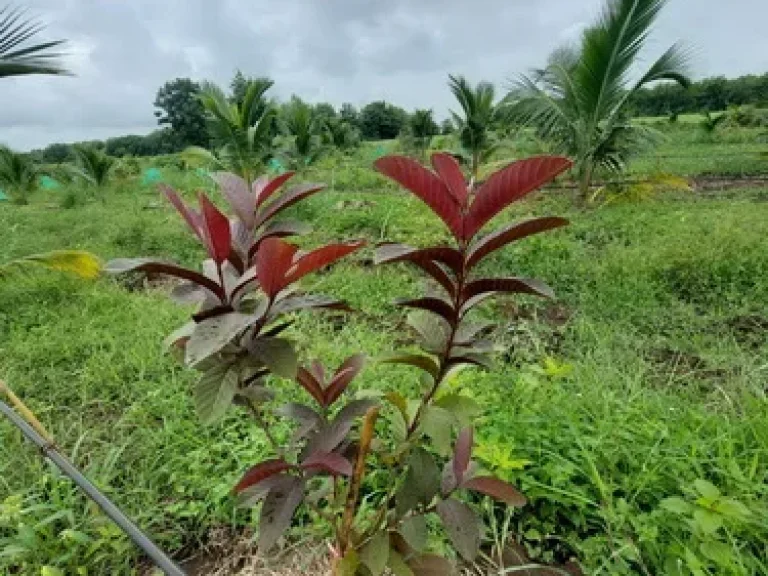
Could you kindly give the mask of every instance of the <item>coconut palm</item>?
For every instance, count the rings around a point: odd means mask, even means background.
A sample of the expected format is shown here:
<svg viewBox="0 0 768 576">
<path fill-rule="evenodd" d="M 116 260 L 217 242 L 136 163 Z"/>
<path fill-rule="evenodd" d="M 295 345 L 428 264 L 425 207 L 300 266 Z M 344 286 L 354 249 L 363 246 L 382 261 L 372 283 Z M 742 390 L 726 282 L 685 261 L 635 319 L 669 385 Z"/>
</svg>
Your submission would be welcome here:
<svg viewBox="0 0 768 576">
<path fill-rule="evenodd" d="M 68 74 L 58 61 L 61 54 L 54 50 L 64 44 L 63 40 L 34 43 L 30 44 L 29 40 L 40 33 L 45 28 L 42 24 L 26 17 L 26 13 L 24 9 L 8 5 L 0 9 L 0 78 L 13 76 L 37 74 L 57 75 Z"/>
<path fill-rule="evenodd" d="M 43 174 L 40 166 L 36 164 L 28 154 L 18 153 L 5 146 L 0 145 L 0 187 L 5 188 L 13 200 L 19 204 L 28 204 L 28 195 L 36 189 L 39 177 Z"/>
<path fill-rule="evenodd" d="M 493 84 L 486 82 L 480 82 L 474 87 L 462 76 L 455 76 L 449 75 L 449 87 L 459 103 L 462 113 L 451 111 L 452 118 L 462 147 L 470 158 L 470 169 L 472 177 L 477 179 L 479 168 L 482 162 L 486 161 L 496 147 L 492 132 L 493 127 L 499 119 L 500 108 L 495 101 L 495 90 Z"/>
<path fill-rule="evenodd" d="M 187 149 L 186 154 L 210 161 L 221 168 L 235 173 L 248 181 L 253 181 L 268 152 L 272 137 L 272 126 L 275 116 L 274 108 L 265 101 L 264 94 L 272 85 L 271 81 L 249 83 L 241 102 L 231 102 L 220 87 L 207 81 L 201 86 L 200 100 L 206 112 L 206 122 L 214 149 L 213 153 L 203 148 L 193 147 Z"/>
<path fill-rule="evenodd" d="M 360 135 L 358 130 L 349 122 L 340 118 L 336 117 L 326 119 L 322 127 L 322 140 L 325 145 L 334 147 L 340 150 L 348 150 L 359 145 L 360 141 Z"/>
<path fill-rule="evenodd" d="M 319 156 L 323 149 L 321 135 L 323 125 L 316 117 L 311 107 L 297 97 L 293 97 L 290 102 L 282 108 L 279 118 L 281 130 L 287 138 L 286 154 L 293 165 L 298 168 L 309 165 Z"/>
<path fill-rule="evenodd" d="M 515 85 L 513 111 L 522 122 L 536 127 L 540 134 L 554 143 L 558 150 L 574 158 L 579 180 L 580 199 L 586 201 L 596 168 L 603 167 L 612 170 L 621 170 L 632 153 L 656 134 L 653 130 L 630 122 L 627 104 L 641 88 L 658 81 L 669 80 L 686 87 L 690 82 L 686 74 L 687 55 L 680 45 L 672 45 L 636 82 L 630 82 L 629 77 L 654 23 L 667 0 L 609 0 L 603 13 L 595 25 L 585 31 L 579 49 L 560 49 L 552 55 L 546 67 L 520 79 Z"/>
<path fill-rule="evenodd" d="M 70 169 L 74 175 L 81 178 L 99 190 L 101 190 L 108 184 L 112 169 L 115 163 L 115 159 L 94 147 L 86 145 L 76 145 L 72 148 L 75 158 L 75 165 L 72 165 Z"/>
</svg>

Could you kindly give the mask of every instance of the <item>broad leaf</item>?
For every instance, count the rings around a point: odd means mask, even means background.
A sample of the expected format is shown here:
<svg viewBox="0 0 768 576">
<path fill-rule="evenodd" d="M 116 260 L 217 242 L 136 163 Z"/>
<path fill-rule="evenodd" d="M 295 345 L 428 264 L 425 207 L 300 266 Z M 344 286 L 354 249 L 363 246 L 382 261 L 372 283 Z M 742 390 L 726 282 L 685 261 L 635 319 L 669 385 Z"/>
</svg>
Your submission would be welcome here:
<svg viewBox="0 0 768 576">
<path fill-rule="evenodd" d="M 278 238 L 272 237 L 263 241 L 261 247 L 256 256 L 256 266 L 258 281 L 263 291 L 272 299 L 284 288 L 288 285 L 286 274 L 293 264 L 294 257 L 298 250 L 296 246 L 282 241 Z"/>
<path fill-rule="evenodd" d="M 466 427 L 470 426 L 474 423 L 475 419 L 481 412 L 480 405 L 473 398 L 456 393 L 452 393 L 441 397 L 435 400 L 434 404 L 451 412 L 462 427 Z"/>
<path fill-rule="evenodd" d="M 445 265 L 455 274 L 459 273 L 462 267 L 462 256 L 460 252 L 454 248 L 444 246 L 420 249 L 408 245 L 392 243 L 393 244 L 384 244 L 378 247 L 375 252 L 374 261 L 375 265 L 405 261 L 418 264 L 423 261 L 433 262 L 437 262 Z"/>
<path fill-rule="evenodd" d="M 293 467 L 283 459 L 279 458 L 264 461 L 250 468 L 234 488 L 234 493 L 240 493 L 247 489 L 260 483 L 266 479 L 289 470 Z"/>
<path fill-rule="evenodd" d="M 463 482 L 465 473 L 467 470 L 470 462 L 473 446 L 473 430 L 470 426 L 462 430 L 459 434 L 455 446 L 453 460 L 453 469 L 456 479 L 459 484 Z"/>
<path fill-rule="evenodd" d="M 390 550 L 387 566 L 394 576 L 414 576 L 414 573 L 410 567 L 399 553 L 394 550 Z"/>
<path fill-rule="evenodd" d="M 405 481 L 398 491 L 396 498 L 396 508 L 399 515 L 404 515 L 408 512 L 416 509 L 420 506 L 425 507 L 429 505 L 439 491 L 441 478 L 439 470 L 431 454 L 421 448 L 414 448 L 409 457 Z"/>
<path fill-rule="evenodd" d="M 273 487 L 284 482 L 288 475 L 284 474 L 276 474 L 260 481 L 237 493 L 235 505 L 240 508 L 250 508 L 254 507 L 265 498 Z"/>
<path fill-rule="evenodd" d="M 467 505 L 455 499 L 449 499 L 438 502 L 437 511 L 450 538 L 458 553 L 466 560 L 471 562 L 475 559 L 479 551 L 482 534 L 482 527 L 476 513 Z"/>
<path fill-rule="evenodd" d="M 194 366 L 218 352 L 234 339 L 237 335 L 254 322 L 254 317 L 236 312 L 231 312 L 210 318 L 198 323 L 188 341 L 186 346 L 185 361 L 189 366 Z"/>
<path fill-rule="evenodd" d="M 181 215 L 195 235 L 199 238 L 201 242 L 205 242 L 202 229 L 203 225 L 202 216 L 193 209 L 188 207 L 182 200 L 176 191 L 171 187 L 162 183 L 160 186 L 161 191 Z"/>
<path fill-rule="evenodd" d="M 281 314 L 288 314 L 299 310 L 310 309 L 324 309 L 350 312 L 351 310 L 347 304 L 342 301 L 327 296 L 312 294 L 306 294 L 290 296 L 281 299 L 273 306 L 272 310 L 271 317 Z"/>
<path fill-rule="evenodd" d="M 522 507 L 527 504 L 527 500 L 515 487 L 508 483 L 497 478 L 486 476 L 479 476 L 468 480 L 463 483 L 461 487 L 470 490 L 484 494 L 513 507 Z"/>
<path fill-rule="evenodd" d="M 301 462 L 301 467 L 306 470 L 320 470 L 333 476 L 351 476 L 353 469 L 352 464 L 345 458 L 338 453 L 330 452 L 315 452 Z"/>
<path fill-rule="evenodd" d="M 425 310 L 432 312 L 444 318 L 450 323 L 454 322 L 455 313 L 451 304 L 442 299 L 434 297 L 422 297 L 424 298 L 396 300 L 396 304 L 401 306 Z"/>
<path fill-rule="evenodd" d="M 203 424 L 208 425 L 215 423 L 223 417 L 226 411 L 232 403 L 239 385 L 239 369 L 236 364 L 220 363 L 204 372 L 194 389 L 194 397 L 197 413 Z"/>
<path fill-rule="evenodd" d="M 260 206 L 282 186 L 286 182 L 295 175 L 295 172 L 289 171 L 277 176 L 270 180 L 268 176 L 263 176 L 252 183 L 252 189 L 253 193 L 257 200 L 258 207 Z"/>
<path fill-rule="evenodd" d="M 436 153 L 431 156 L 431 162 L 433 167 L 439 176 L 456 200 L 461 206 L 466 206 L 469 192 L 467 183 L 459 165 L 452 155 L 445 153 Z"/>
<path fill-rule="evenodd" d="M 472 323 L 464 321 L 460 325 L 454 337 L 454 343 L 457 345 L 468 345 L 474 342 L 475 338 L 495 325 L 493 322 Z"/>
<path fill-rule="evenodd" d="M 255 226 L 258 227 L 262 225 L 282 211 L 305 198 L 321 190 L 326 186 L 317 184 L 304 184 L 287 192 L 263 207 L 257 215 Z"/>
<path fill-rule="evenodd" d="M 417 311 L 410 314 L 407 319 L 408 324 L 417 332 L 420 338 L 423 348 L 430 353 L 437 354 L 443 353 L 446 349 L 451 333 L 451 327 L 445 319 L 439 316 L 422 311 Z"/>
<path fill-rule="evenodd" d="M 220 265 L 228 259 L 231 249 L 231 232 L 229 219 L 216 208 L 210 201 L 205 194 L 200 193 L 199 198 L 202 211 L 204 226 L 203 232 L 208 246 L 210 256 Z"/>
<path fill-rule="evenodd" d="M 183 325 L 168 336 L 164 341 L 164 345 L 167 350 L 173 347 L 178 347 L 183 348 L 191 335 L 194 331 L 197 325 L 193 320 Z"/>
<path fill-rule="evenodd" d="M 331 379 L 324 393 L 325 397 L 325 405 L 329 406 L 335 402 L 338 398 L 346 389 L 353 379 L 357 376 L 364 366 L 365 358 L 364 354 L 356 354 L 346 359 Z"/>
<path fill-rule="evenodd" d="M 344 244 L 331 244 L 299 256 L 294 265 L 287 274 L 286 281 L 289 284 L 297 281 L 307 275 L 317 270 L 325 267 L 339 260 L 349 254 L 357 250 L 364 245 L 364 242 L 352 242 Z"/>
<path fill-rule="evenodd" d="M 389 549 L 390 547 L 388 534 L 384 531 L 380 531 L 373 535 L 369 541 L 362 547 L 359 554 L 360 562 L 367 567 L 372 576 L 380 576 L 385 570 L 389 556 Z"/>
<path fill-rule="evenodd" d="M 439 377 L 439 367 L 436 361 L 431 357 L 419 354 L 395 353 L 381 356 L 377 359 L 379 363 L 402 364 L 416 367 L 426 372 L 433 378 Z"/>
<path fill-rule="evenodd" d="M 477 192 L 476 197 L 470 208 L 464 233 L 464 239 L 471 239 L 490 220 L 510 204 L 554 179 L 558 175 L 568 169 L 573 164 L 567 158 L 542 156 L 521 160 L 493 174 L 480 188 Z"/>
<path fill-rule="evenodd" d="M 248 343 L 248 349 L 252 356 L 263 363 L 273 374 L 290 379 L 295 379 L 297 375 L 298 361 L 294 350 L 290 342 L 286 340 L 278 338 L 258 338 Z"/>
<path fill-rule="evenodd" d="M 113 274 L 120 274 L 130 272 L 142 272 L 150 274 L 162 274 L 172 276 L 193 282 L 206 288 L 213 293 L 221 300 L 225 301 L 225 295 L 222 287 L 202 274 L 168 263 L 145 258 L 129 259 L 120 258 L 109 261 L 104 268 L 105 272 Z"/>
<path fill-rule="evenodd" d="M 233 210 L 237 216 L 245 225 L 246 229 L 253 230 L 255 220 L 256 198 L 251 192 L 250 188 L 245 180 L 235 174 L 228 172 L 216 172 L 211 174 L 211 178 L 217 183 L 221 192 L 228 201 Z"/>
<path fill-rule="evenodd" d="M 414 576 L 451 576 L 455 574 L 456 570 L 452 563 L 446 559 L 440 556 L 429 554 L 425 554 L 417 557 L 408 561 L 408 565 L 412 571 Z"/>
<path fill-rule="evenodd" d="M 269 223 L 255 239 L 249 253 L 249 258 L 252 258 L 262 241 L 269 237 L 276 237 L 283 238 L 291 236 L 302 235 L 309 233 L 312 229 L 312 226 L 303 222 L 292 220 L 284 220 L 286 221 L 273 222 Z"/>
<path fill-rule="evenodd" d="M 409 546 L 416 552 L 423 552 L 427 546 L 428 538 L 428 532 L 426 519 L 424 515 L 419 514 L 406 517 L 399 526 L 398 531 Z"/>
<path fill-rule="evenodd" d="M 439 455 L 446 456 L 450 453 L 452 432 L 455 425 L 456 421 L 452 414 L 444 409 L 434 405 L 430 405 L 425 409 L 420 426 L 421 431 L 432 439 L 434 448 Z"/>
<path fill-rule="evenodd" d="M 266 552 L 272 548 L 290 525 L 295 511 L 304 496 L 304 481 L 298 477 L 288 476 L 285 481 L 278 484 L 271 489 L 266 498 L 261 511 L 259 526 L 259 535 L 258 544 L 260 552 Z"/>
<path fill-rule="evenodd" d="M 412 192 L 431 208 L 436 215 L 441 218 L 456 238 L 462 237 L 462 218 L 458 203 L 444 183 L 434 174 L 412 159 L 401 156 L 389 156 L 378 159 L 375 163 L 376 169 Z"/>
<path fill-rule="evenodd" d="M 488 235 L 476 242 L 469 252 L 467 262 L 467 268 L 473 267 L 489 254 L 510 243 L 538 233 L 568 225 L 568 220 L 557 217 L 543 217 L 512 224 Z"/>
<path fill-rule="evenodd" d="M 355 576 L 359 574 L 358 569 L 360 565 L 360 560 L 358 552 L 350 548 L 339 562 L 334 573 L 334 576 Z"/>
<path fill-rule="evenodd" d="M 303 367 L 298 367 L 296 378 L 298 382 L 320 405 L 324 406 L 325 399 L 324 392 L 320 384 L 317 380 L 315 375 L 314 375 Z"/>
<path fill-rule="evenodd" d="M 497 279 L 483 279 L 474 281 L 470 283 L 465 287 L 463 295 L 465 302 L 477 296 L 488 293 L 521 293 L 534 295 L 546 298 L 554 298 L 554 293 L 550 287 L 543 283 L 534 279 L 520 278 L 501 278 Z"/>
<path fill-rule="evenodd" d="M 376 401 L 371 399 L 359 399 L 351 402 L 343 408 L 332 422 L 328 423 L 315 434 L 310 437 L 301 455 L 308 455 L 318 451 L 323 452 L 331 452 L 336 449 L 347 436 L 351 430 L 355 420 L 363 415 L 372 407 L 376 405 Z"/>
</svg>

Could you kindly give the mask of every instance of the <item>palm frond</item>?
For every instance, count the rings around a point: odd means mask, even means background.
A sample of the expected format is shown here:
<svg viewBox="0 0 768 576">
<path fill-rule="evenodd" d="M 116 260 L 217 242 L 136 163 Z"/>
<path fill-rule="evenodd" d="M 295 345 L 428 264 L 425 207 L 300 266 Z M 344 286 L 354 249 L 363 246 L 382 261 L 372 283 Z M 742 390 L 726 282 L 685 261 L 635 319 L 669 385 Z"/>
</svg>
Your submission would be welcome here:
<svg viewBox="0 0 768 576">
<path fill-rule="evenodd" d="M 0 78 L 13 76 L 38 74 L 55 75 L 69 74 L 58 61 L 63 54 L 55 50 L 66 42 L 61 40 L 28 44 L 29 40 L 43 31 L 44 26 L 38 22 L 27 17 L 26 10 L 16 7 L 6 6 L 0 9 Z"/>
<path fill-rule="evenodd" d="M 91 279 L 97 277 L 101 270 L 101 263 L 97 257 L 88 252 L 77 250 L 62 250 L 32 255 L 0 265 L 0 280 L 6 280 L 18 275 L 26 275 L 37 269 L 46 269 L 72 273 L 82 278 Z"/>
</svg>

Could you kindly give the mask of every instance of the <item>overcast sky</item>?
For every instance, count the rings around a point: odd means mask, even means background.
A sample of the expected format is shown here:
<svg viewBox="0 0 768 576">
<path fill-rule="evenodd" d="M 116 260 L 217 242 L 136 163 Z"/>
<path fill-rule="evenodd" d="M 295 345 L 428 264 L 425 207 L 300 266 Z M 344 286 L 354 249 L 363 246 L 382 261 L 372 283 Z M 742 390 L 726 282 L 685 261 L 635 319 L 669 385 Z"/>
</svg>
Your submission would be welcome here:
<svg viewBox="0 0 768 576">
<path fill-rule="evenodd" d="M 552 49 L 576 36 L 601 8 L 601 0 L 32 0 L 24 3 L 48 25 L 47 37 L 69 39 L 67 65 L 77 76 L 3 79 L 0 94 L 0 141 L 22 150 L 53 142 L 95 139 L 130 133 L 145 133 L 156 127 L 152 106 L 157 89 L 167 80 L 181 76 L 227 83 L 237 68 L 250 75 L 266 75 L 277 81 L 272 94 L 284 99 L 294 93 L 310 101 L 351 102 L 357 105 L 382 98 L 409 109 L 429 106 L 442 118 L 452 103 L 446 84 L 447 73 L 463 73 L 473 81 L 490 80 L 502 86 L 513 76 L 543 63 Z M 680 39 L 694 50 L 693 70 L 696 77 L 768 72 L 768 0 L 670 0 L 645 54 L 647 61 Z"/>
</svg>

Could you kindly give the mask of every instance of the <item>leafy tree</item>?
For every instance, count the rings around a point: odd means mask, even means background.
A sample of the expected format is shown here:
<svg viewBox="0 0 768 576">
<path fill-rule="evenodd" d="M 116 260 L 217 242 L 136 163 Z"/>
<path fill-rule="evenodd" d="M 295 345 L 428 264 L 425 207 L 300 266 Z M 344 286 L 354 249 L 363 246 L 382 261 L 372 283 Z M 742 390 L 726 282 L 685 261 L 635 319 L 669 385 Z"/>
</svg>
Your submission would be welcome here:
<svg viewBox="0 0 768 576">
<path fill-rule="evenodd" d="M 51 41 L 28 44 L 29 40 L 40 33 L 44 28 L 43 24 L 27 18 L 24 9 L 7 5 L 0 9 L 0 78 L 15 76 L 39 74 L 48 75 L 56 75 L 69 74 L 58 62 L 61 53 L 54 51 L 66 42 L 62 40 Z"/>
<path fill-rule="evenodd" d="M 290 101 L 280 109 L 279 121 L 282 131 L 288 139 L 288 144 L 285 151 L 292 165 L 297 168 L 309 165 L 315 160 L 322 150 L 321 134 L 323 123 L 315 115 L 312 107 L 294 95 Z"/>
<path fill-rule="evenodd" d="M 417 109 L 409 116 L 406 128 L 406 140 L 411 141 L 420 158 L 425 159 L 432 137 L 439 133 L 439 128 L 435 122 L 433 116 L 433 111 L 430 109 Z"/>
<path fill-rule="evenodd" d="M 368 140 L 373 140 L 392 139 L 396 138 L 406 123 L 407 119 L 407 114 L 404 110 L 383 101 L 379 101 L 370 103 L 363 108 L 360 115 L 360 126 L 363 137 Z"/>
<path fill-rule="evenodd" d="M 352 104 L 348 103 L 343 103 L 341 107 L 339 112 L 339 116 L 341 120 L 346 122 L 354 128 L 360 130 L 361 126 L 361 122 L 360 113 Z"/>
<path fill-rule="evenodd" d="M 360 133 L 354 126 L 347 121 L 337 117 L 326 120 L 323 126 L 322 137 L 324 144 L 334 147 L 340 150 L 348 150 L 358 146 L 360 142 Z"/>
<path fill-rule="evenodd" d="M 30 155 L 16 152 L 5 146 L 0 145 L 0 185 L 7 190 L 14 202 L 21 204 L 28 204 L 28 195 L 36 189 L 39 176 L 43 174 L 41 167 L 34 162 Z"/>
<path fill-rule="evenodd" d="M 178 78 L 164 84 L 158 91 L 154 104 L 157 109 L 154 114 L 158 119 L 158 123 L 162 126 L 166 125 L 170 127 L 181 146 L 206 146 L 208 142 L 208 135 L 205 123 L 205 111 L 200 100 L 200 85 L 188 78 Z"/>
<path fill-rule="evenodd" d="M 41 153 L 41 158 L 43 162 L 50 163 L 61 163 L 69 161 L 72 157 L 71 146 L 63 143 L 52 143 L 44 148 Z"/>
<path fill-rule="evenodd" d="M 72 149 L 76 158 L 75 163 L 72 167 L 72 172 L 100 191 L 109 183 L 110 175 L 116 159 L 109 156 L 100 150 L 92 146 L 84 145 L 76 145 Z M 102 200 L 106 199 L 102 192 Z"/>
<path fill-rule="evenodd" d="M 499 119 L 499 112 L 500 108 L 495 101 L 495 90 L 493 84 L 486 82 L 480 82 L 473 88 L 465 77 L 449 75 L 449 86 L 460 106 L 460 113 L 450 111 L 462 147 L 469 156 L 470 160 L 470 172 L 473 178 L 477 179 L 480 165 L 492 154 L 496 147 L 492 133 L 493 126 Z"/>
<path fill-rule="evenodd" d="M 326 124 L 330 120 L 338 118 L 338 114 L 332 104 L 323 102 L 312 105 L 312 112 L 315 119 L 322 125 Z"/>
<path fill-rule="evenodd" d="M 443 135 L 449 135 L 455 133 L 456 129 L 451 119 L 447 118 L 441 122 L 440 127 L 440 133 Z"/>
<path fill-rule="evenodd" d="M 188 148 L 187 153 L 212 162 L 222 168 L 233 172 L 248 181 L 253 181 L 260 167 L 268 156 L 272 139 L 271 132 L 276 113 L 272 105 L 262 106 L 265 101 L 264 95 L 271 85 L 255 82 L 249 83 L 246 93 L 241 103 L 230 102 L 222 90 L 214 84 L 206 82 L 202 86 L 200 100 L 206 112 L 206 122 L 215 153 L 196 147 Z M 263 109 L 261 116 L 255 114 L 255 109 Z"/>
<path fill-rule="evenodd" d="M 662 80 L 672 80 L 685 87 L 690 82 L 685 74 L 686 55 L 679 45 L 672 46 L 633 84 L 628 77 L 666 0 L 609 0 L 596 25 L 586 30 L 578 50 L 565 49 L 556 52 L 545 69 L 536 71 L 531 76 L 523 76 L 517 85 L 518 91 L 515 109 L 523 122 L 535 126 L 542 135 L 554 143 L 559 150 L 575 158 L 581 202 L 587 201 L 593 176 L 597 166 L 620 171 L 629 157 L 651 136 L 648 129 L 630 122 L 628 104 L 636 92 L 644 86 Z"/>
</svg>

